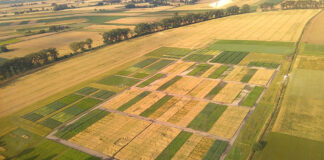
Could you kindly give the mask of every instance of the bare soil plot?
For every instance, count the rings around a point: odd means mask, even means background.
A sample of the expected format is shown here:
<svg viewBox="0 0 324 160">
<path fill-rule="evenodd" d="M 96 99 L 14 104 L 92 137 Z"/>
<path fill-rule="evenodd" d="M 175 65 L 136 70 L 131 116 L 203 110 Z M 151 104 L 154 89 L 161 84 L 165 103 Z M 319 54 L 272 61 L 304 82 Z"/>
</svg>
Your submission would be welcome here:
<svg viewBox="0 0 324 160">
<path fill-rule="evenodd" d="M 229 83 L 212 99 L 215 101 L 226 103 L 232 103 L 233 101 L 236 97 L 242 90 L 245 86 L 244 84 L 236 83 Z"/>
<path fill-rule="evenodd" d="M 264 69 L 258 69 L 258 70 L 250 80 L 249 83 L 253 84 L 262 85 L 266 85 L 268 83 L 275 71 L 276 70 Z"/>
<path fill-rule="evenodd" d="M 305 30 L 305 33 L 303 34 L 302 41 L 306 43 L 317 44 L 324 44 L 324 37 L 322 36 L 324 33 L 323 29 L 324 23 L 324 12 L 322 12 L 319 14 L 314 18 L 313 18 L 307 26 Z"/>
</svg>

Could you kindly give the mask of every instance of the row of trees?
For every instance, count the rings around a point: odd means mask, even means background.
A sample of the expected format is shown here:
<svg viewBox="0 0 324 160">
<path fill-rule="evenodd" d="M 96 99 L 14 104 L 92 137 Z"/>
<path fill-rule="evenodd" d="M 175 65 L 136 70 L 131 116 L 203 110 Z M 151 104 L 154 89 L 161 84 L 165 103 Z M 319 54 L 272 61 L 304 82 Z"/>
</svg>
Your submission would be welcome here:
<svg viewBox="0 0 324 160">
<path fill-rule="evenodd" d="M 297 1 L 286 1 L 282 3 L 281 2 L 281 7 L 283 10 L 290 9 L 315 9 L 324 8 L 324 0 L 317 1 L 311 0 L 301 0 Z"/>
<path fill-rule="evenodd" d="M 15 75 L 17 75 L 31 69 L 39 67 L 44 65 L 58 60 L 58 54 L 59 54 L 56 49 L 57 48 L 47 48 L 49 49 L 44 49 L 38 52 L 27 55 L 26 56 L 17 58 L 11 59 L 3 63 L 0 67 L 0 79 L 6 79 Z"/>
<path fill-rule="evenodd" d="M 93 40 L 90 38 L 86 39 L 85 41 L 75 42 L 71 43 L 70 45 L 70 49 L 75 53 L 77 53 L 79 51 L 85 51 L 87 46 L 88 49 L 91 49 L 92 47 Z"/>
<path fill-rule="evenodd" d="M 0 48 L 0 53 L 6 52 L 10 51 L 9 50 L 6 45 L 1 45 Z"/>
<path fill-rule="evenodd" d="M 266 11 L 273 10 L 273 9 L 275 5 L 274 3 L 266 2 L 263 3 L 262 4 L 261 2 L 260 7 L 262 11 Z"/>
<path fill-rule="evenodd" d="M 131 30 L 127 28 L 117 28 L 119 29 L 114 29 L 108 32 L 105 32 L 103 35 L 104 43 L 107 44 L 111 44 L 122 41 L 123 40 L 124 40 L 128 39 L 132 37 Z"/>
</svg>

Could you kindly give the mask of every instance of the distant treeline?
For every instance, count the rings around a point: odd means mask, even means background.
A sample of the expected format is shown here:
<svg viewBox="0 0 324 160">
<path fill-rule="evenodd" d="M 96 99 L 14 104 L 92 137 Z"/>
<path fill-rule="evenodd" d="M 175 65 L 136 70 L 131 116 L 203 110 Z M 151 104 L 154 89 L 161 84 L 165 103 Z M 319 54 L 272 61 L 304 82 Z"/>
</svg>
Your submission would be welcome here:
<svg viewBox="0 0 324 160">
<path fill-rule="evenodd" d="M 298 1 L 286 1 L 281 3 L 281 7 L 283 10 L 290 9 L 315 9 L 324 8 L 324 0 L 317 1 L 309 0 L 300 0 Z"/>
</svg>

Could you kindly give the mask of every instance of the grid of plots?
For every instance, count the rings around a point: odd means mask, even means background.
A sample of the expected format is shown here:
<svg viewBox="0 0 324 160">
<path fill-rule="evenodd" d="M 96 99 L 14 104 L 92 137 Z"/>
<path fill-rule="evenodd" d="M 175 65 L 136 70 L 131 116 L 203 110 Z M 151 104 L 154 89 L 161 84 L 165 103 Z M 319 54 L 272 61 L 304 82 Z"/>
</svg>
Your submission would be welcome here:
<svg viewBox="0 0 324 160">
<path fill-rule="evenodd" d="M 101 106 L 70 125 L 56 132 L 55 136 L 71 143 L 76 144 L 111 157 L 119 159 L 219 159 L 225 150 L 229 142 L 237 132 L 247 115 L 255 105 L 265 89 L 275 74 L 276 69 L 257 66 L 242 66 L 236 65 L 249 53 L 241 52 L 222 52 L 205 50 L 188 55 L 188 51 L 180 50 L 181 54 L 171 48 L 161 48 L 150 53 L 148 58 L 113 75 L 107 77 L 98 82 L 105 85 L 127 89 L 105 102 Z M 159 58 L 159 52 L 168 51 Z"/>
</svg>

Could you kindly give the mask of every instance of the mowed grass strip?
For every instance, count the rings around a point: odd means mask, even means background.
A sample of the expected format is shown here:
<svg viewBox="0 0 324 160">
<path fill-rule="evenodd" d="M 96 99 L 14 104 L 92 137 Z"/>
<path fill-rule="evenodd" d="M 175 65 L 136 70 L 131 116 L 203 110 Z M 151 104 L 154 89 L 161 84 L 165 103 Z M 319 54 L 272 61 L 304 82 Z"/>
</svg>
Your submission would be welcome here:
<svg viewBox="0 0 324 160">
<path fill-rule="evenodd" d="M 228 142 L 219 140 L 216 140 L 208 151 L 204 158 L 202 159 L 205 160 L 216 160 L 220 159 L 220 158 L 222 154 L 225 150 L 228 144 Z"/>
<path fill-rule="evenodd" d="M 145 91 L 143 92 L 127 102 L 118 108 L 117 110 L 122 111 L 124 111 L 139 101 L 151 93 L 150 91 Z"/>
<path fill-rule="evenodd" d="M 91 96 L 92 97 L 106 100 L 107 99 L 111 97 L 117 93 L 111 91 L 105 90 L 100 90 L 100 91 Z"/>
<path fill-rule="evenodd" d="M 226 109 L 228 107 L 226 106 L 212 103 L 208 103 L 205 108 L 191 121 L 187 127 L 194 129 L 203 131 L 208 132 L 211 128 L 213 125 Z"/>
<path fill-rule="evenodd" d="M 257 69 L 249 69 L 248 71 L 243 77 L 240 81 L 243 82 L 247 83 L 252 77 L 255 73 L 256 73 Z"/>
<path fill-rule="evenodd" d="M 243 106 L 247 106 L 252 107 L 256 102 L 259 97 L 263 91 L 264 89 L 264 87 L 255 86 L 252 91 L 251 91 L 247 97 L 242 103 Z"/>
<path fill-rule="evenodd" d="M 185 56 L 191 52 L 191 50 L 190 49 L 180 48 L 166 47 L 163 47 L 159 48 L 145 55 L 148 56 L 161 57 L 168 58 L 172 58 L 179 59 Z"/>
<path fill-rule="evenodd" d="M 206 62 L 210 59 L 213 58 L 213 55 L 203 54 L 193 54 L 191 55 L 190 55 L 184 58 L 185 61 L 189 61 L 200 62 Z"/>
<path fill-rule="evenodd" d="M 182 146 L 191 136 L 194 133 L 190 133 L 188 132 L 182 131 L 167 147 L 163 150 L 155 160 L 163 160 L 172 159 L 172 158 L 176 153 Z"/>
<path fill-rule="evenodd" d="M 219 91 L 225 87 L 227 83 L 225 82 L 221 82 L 211 90 L 205 97 L 207 99 L 213 99 L 219 92 Z"/>
<path fill-rule="evenodd" d="M 167 95 L 165 96 L 159 100 L 154 104 L 147 109 L 139 115 L 144 117 L 148 117 L 152 114 L 167 102 L 174 96 Z"/>
<path fill-rule="evenodd" d="M 195 76 L 200 76 L 204 73 L 213 66 L 209 64 L 200 64 L 196 66 L 192 71 L 188 73 L 188 75 Z"/>
<path fill-rule="evenodd" d="M 67 140 L 73 137 L 87 128 L 101 119 L 111 113 L 103 110 L 97 109 L 96 109 L 78 120 L 72 124 L 58 131 L 55 135 L 57 137 Z"/>
<path fill-rule="evenodd" d="M 75 92 L 75 93 L 84 95 L 88 95 L 98 90 L 97 88 L 89 87 L 85 87 L 81 89 Z"/>
<path fill-rule="evenodd" d="M 157 61 L 159 59 L 157 58 L 148 58 L 144 60 L 140 62 L 139 62 L 128 68 L 117 73 L 117 74 L 121 75 L 125 75 L 126 76 L 131 74 L 138 70 L 151 64 Z"/>
<path fill-rule="evenodd" d="M 208 77 L 209 78 L 217 79 L 219 77 L 226 71 L 229 67 L 225 65 L 223 65 L 221 66 L 211 73 Z"/>
<path fill-rule="evenodd" d="M 166 89 L 173 84 L 182 78 L 181 76 L 176 76 L 170 80 L 159 87 L 157 90 L 162 91 Z"/>
<path fill-rule="evenodd" d="M 216 63 L 234 64 L 238 64 L 244 57 L 248 55 L 248 52 L 243 52 L 229 51 L 225 51 L 221 53 L 216 57 L 209 62 Z"/>
<path fill-rule="evenodd" d="M 99 81 L 99 83 L 111 86 L 115 86 L 118 87 L 123 88 L 132 86 L 140 81 L 141 80 L 130 78 L 114 75 L 110 75 L 112 76 L 109 76 Z"/>
<path fill-rule="evenodd" d="M 138 78 L 144 78 L 154 73 L 155 73 L 163 68 L 173 62 L 173 60 L 168 60 L 164 59 L 162 60 L 157 62 L 151 65 L 146 68 L 143 68 L 145 69 L 139 71 L 133 75 L 133 77 Z"/>
<path fill-rule="evenodd" d="M 275 63 L 265 62 L 259 62 L 251 61 L 253 62 L 249 62 L 248 65 L 250 67 L 262 67 L 271 69 L 275 69 L 279 67 L 279 64 Z"/>
<path fill-rule="evenodd" d="M 80 95 L 71 94 L 49 104 L 34 111 L 30 113 L 24 115 L 23 118 L 29 120 L 33 122 L 35 122 L 40 119 L 70 104 L 71 104 L 76 101 L 84 97 Z"/>
<path fill-rule="evenodd" d="M 142 88 L 147 86 L 157 80 L 165 76 L 164 74 L 160 73 L 157 74 L 150 78 L 138 85 L 137 86 L 137 87 Z"/>
</svg>

